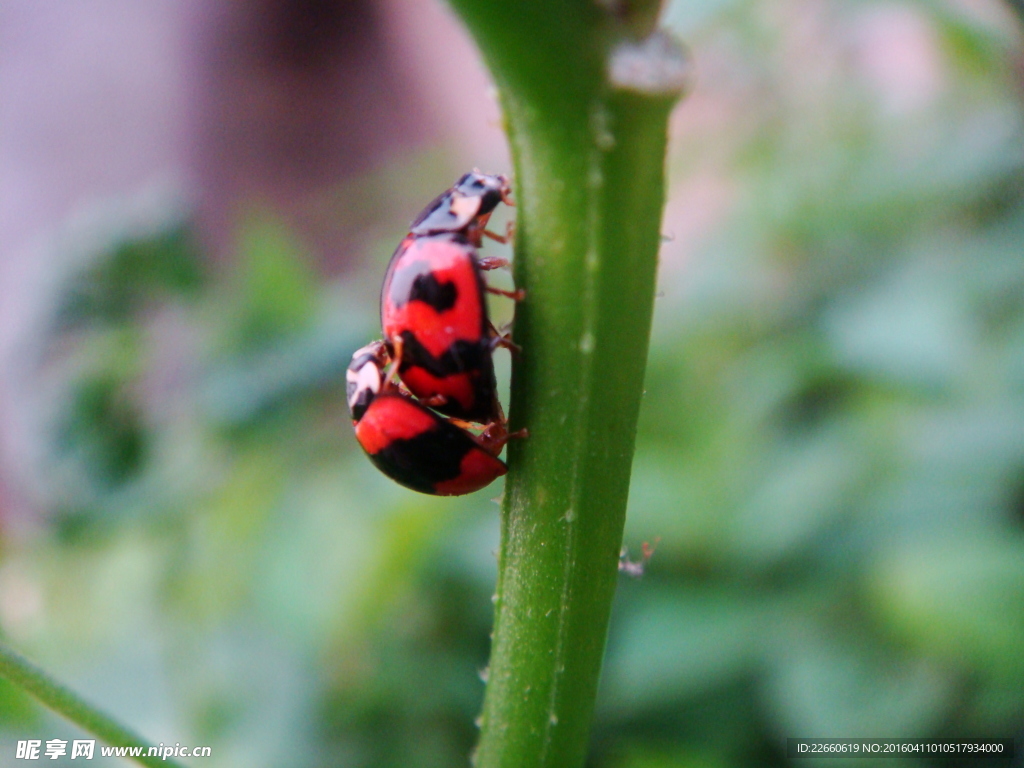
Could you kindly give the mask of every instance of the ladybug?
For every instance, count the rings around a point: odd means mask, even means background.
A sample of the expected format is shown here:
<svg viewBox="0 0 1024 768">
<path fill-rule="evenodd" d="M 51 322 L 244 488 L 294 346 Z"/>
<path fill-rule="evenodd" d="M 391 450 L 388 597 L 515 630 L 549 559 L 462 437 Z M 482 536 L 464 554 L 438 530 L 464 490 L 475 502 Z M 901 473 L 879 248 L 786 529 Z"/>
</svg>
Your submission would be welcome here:
<svg viewBox="0 0 1024 768">
<path fill-rule="evenodd" d="M 390 381 L 384 372 L 389 357 L 384 342 L 376 341 L 355 352 L 346 374 L 347 398 L 357 440 L 377 468 L 403 486 L 422 493 L 445 496 L 464 495 L 484 487 L 507 472 L 507 467 L 497 456 L 508 437 L 503 427 L 496 433 L 476 436 L 418 402 Z"/>
<path fill-rule="evenodd" d="M 497 345 L 518 351 L 516 345 L 496 331 L 487 316 L 486 291 L 521 300 L 522 291 L 509 292 L 487 287 L 481 271 L 507 265 L 504 259 L 479 259 L 476 250 L 485 235 L 506 240 L 486 230 L 487 221 L 499 202 L 509 202 L 507 178 L 474 172 L 466 175 L 424 209 L 392 257 L 381 290 L 381 312 L 382 328 L 391 353 L 398 362 L 397 375 L 413 394 L 443 414 L 474 423 L 493 424 L 504 420 L 496 396 L 496 384 L 491 354 Z"/>
</svg>

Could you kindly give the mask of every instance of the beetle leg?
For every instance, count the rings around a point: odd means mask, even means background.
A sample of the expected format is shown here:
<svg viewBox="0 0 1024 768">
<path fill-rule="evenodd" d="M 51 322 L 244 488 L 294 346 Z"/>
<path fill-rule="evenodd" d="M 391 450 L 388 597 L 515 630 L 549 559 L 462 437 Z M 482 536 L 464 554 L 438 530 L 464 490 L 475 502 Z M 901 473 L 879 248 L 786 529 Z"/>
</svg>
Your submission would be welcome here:
<svg viewBox="0 0 1024 768">
<path fill-rule="evenodd" d="M 514 240 L 515 230 L 515 222 L 510 220 L 506 224 L 506 231 L 504 235 L 500 235 L 484 228 L 481 232 L 482 235 L 487 237 L 502 244 L 506 244 Z"/>
<path fill-rule="evenodd" d="M 507 349 L 513 354 L 518 355 L 522 353 L 522 347 L 514 342 L 509 335 L 500 333 L 488 320 L 492 334 L 489 340 L 489 345 L 492 351 L 499 347 Z"/>
<path fill-rule="evenodd" d="M 490 286 L 486 286 L 486 291 L 493 294 L 503 296 L 514 300 L 515 301 L 521 301 L 525 298 L 526 294 L 523 289 L 517 289 L 513 291 L 507 291 L 500 289 L 494 288 Z"/>
<path fill-rule="evenodd" d="M 502 268 L 506 268 L 510 265 L 508 260 L 500 257 L 482 257 L 477 259 L 477 264 L 480 269 L 485 270 L 490 270 Z"/>
<path fill-rule="evenodd" d="M 477 442 L 486 450 L 496 456 L 510 439 L 523 439 L 529 436 L 528 430 L 524 428 L 510 434 L 507 429 L 507 423 L 503 417 L 499 420 L 488 424 L 480 435 L 476 437 Z"/>
</svg>

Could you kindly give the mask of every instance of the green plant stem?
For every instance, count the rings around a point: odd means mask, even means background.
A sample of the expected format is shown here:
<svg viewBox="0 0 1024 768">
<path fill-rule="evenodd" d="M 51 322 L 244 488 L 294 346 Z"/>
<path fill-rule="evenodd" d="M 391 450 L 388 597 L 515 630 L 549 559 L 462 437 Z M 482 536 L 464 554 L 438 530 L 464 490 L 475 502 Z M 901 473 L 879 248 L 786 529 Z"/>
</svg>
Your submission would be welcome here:
<svg viewBox="0 0 1024 768">
<path fill-rule="evenodd" d="M 111 746 L 118 747 L 128 747 L 143 746 L 151 743 L 121 725 L 104 713 L 91 706 L 74 693 L 53 679 L 45 672 L 11 649 L 0 644 L 0 675 L 36 698 L 43 704 Z M 181 763 L 160 757 L 140 756 L 131 758 L 141 764 L 153 768 L 161 767 L 182 768 Z"/>
<path fill-rule="evenodd" d="M 510 444 L 492 651 L 476 764 L 480 768 L 574 768 L 585 758 L 617 572 L 652 313 L 663 198 L 667 118 L 680 90 L 680 52 L 671 41 L 657 35 L 640 44 L 653 20 L 650 4 L 614 15 L 592 0 L 502 3 L 453 0 L 474 35 L 500 89 L 515 165 L 517 209 L 515 277 L 527 297 L 517 305 L 514 338 L 524 351 L 514 360 L 510 409 L 513 429 L 527 427 L 530 437 Z M 612 76 L 614 51 L 647 52 L 617 80 Z"/>
</svg>

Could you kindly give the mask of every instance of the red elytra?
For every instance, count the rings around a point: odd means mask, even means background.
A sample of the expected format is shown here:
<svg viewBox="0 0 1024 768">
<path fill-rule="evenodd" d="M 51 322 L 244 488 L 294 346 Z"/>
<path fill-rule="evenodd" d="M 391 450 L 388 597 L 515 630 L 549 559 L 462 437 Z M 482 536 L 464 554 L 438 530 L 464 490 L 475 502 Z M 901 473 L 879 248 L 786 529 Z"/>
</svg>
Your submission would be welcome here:
<svg viewBox="0 0 1024 768">
<path fill-rule="evenodd" d="M 410 489 L 429 494 L 447 496 L 467 494 L 483 488 L 508 471 L 504 462 L 486 451 L 469 433 L 406 396 L 396 393 L 383 393 L 375 398 L 359 421 L 354 424 L 357 439 L 375 465 L 391 478 Z"/>
<path fill-rule="evenodd" d="M 485 234 L 504 243 L 505 239 L 486 230 L 491 214 L 501 201 L 511 205 L 509 179 L 476 171 L 466 174 L 429 204 L 412 223 L 409 233 L 392 256 L 381 293 L 381 324 L 392 354 L 399 360 L 398 376 L 411 392 L 441 413 L 479 424 L 491 424 L 504 420 L 496 395 L 492 351 L 497 345 L 515 346 L 495 332 L 487 317 L 486 290 L 519 299 L 522 293 L 489 289 L 480 272 L 506 263 L 503 259 L 479 259 L 476 252 Z"/>
<path fill-rule="evenodd" d="M 460 465 L 459 474 L 453 479 L 435 483 L 434 487 L 436 495 L 447 496 L 463 495 L 474 492 L 489 485 L 495 479 L 507 473 L 507 466 L 499 459 L 492 456 L 482 449 L 468 451 L 464 456 Z"/>
<path fill-rule="evenodd" d="M 412 440 L 436 428 L 438 417 L 408 398 L 396 393 L 378 395 L 366 410 L 361 419 L 354 423 L 357 439 L 367 453 L 376 454 L 388 449 L 397 441 L 407 441 Z"/>
<path fill-rule="evenodd" d="M 459 235 L 441 235 L 406 238 L 393 256 L 386 275 L 381 296 L 381 316 L 383 331 L 396 357 L 400 357 L 398 376 L 415 396 L 430 401 L 439 412 L 474 422 L 487 423 L 500 418 L 492 357 L 493 337 L 488 318 L 484 284 L 473 246 Z"/>
<path fill-rule="evenodd" d="M 487 316 L 483 284 L 473 251 L 464 243 L 445 236 L 426 238 L 406 238 L 396 252 L 386 273 L 382 295 L 382 325 L 390 337 L 409 327 L 415 327 L 418 342 L 431 356 L 440 357 L 449 351 L 453 339 L 476 343 L 487 335 Z"/>
</svg>

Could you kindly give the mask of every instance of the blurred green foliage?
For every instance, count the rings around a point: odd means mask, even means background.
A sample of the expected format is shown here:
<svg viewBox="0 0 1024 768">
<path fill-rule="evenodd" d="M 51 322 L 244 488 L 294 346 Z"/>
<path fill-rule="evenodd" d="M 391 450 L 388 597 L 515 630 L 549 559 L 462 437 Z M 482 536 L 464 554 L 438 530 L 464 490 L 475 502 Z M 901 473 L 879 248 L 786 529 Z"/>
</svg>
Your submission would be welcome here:
<svg viewBox="0 0 1024 768">
<path fill-rule="evenodd" d="M 594 768 L 704 768 L 781 763 L 786 736 L 1019 736 L 1024 722 L 1024 165 L 1019 36 L 946 3 L 762 3 L 674 3 L 667 19 L 690 37 L 705 71 L 671 158 L 675 195 L 709 174 L 730 199 L 700 238 L 666 242 L 627 526 L 627 542 L 660 541 L 643 580 L 623 579 L 615 610 L 591 759 Z M 345 283 L 323 283 L 288 230 L 261 211 L 243 220 L 234 266 L 216 275 L 206 266 L 185 222 L 172 219 L 149 235 L 117 241 L 69 277 L 40 356 L 46 435 L 37 478 L 44 522 L 37 533 L 4 542 L 4 633 L 82 693 L 156 741 L 211 744 L 216 765 L 463 766 L 474 742 L 488 654 L 499 487 L 465 499 L 438 500 L 407 493 L 375 472 L 353 442 L 342 392 L 350 352 L 375 335 L 378 280 L 405 221 L 396 221 Z M 871 13 L 898 13 L 935 46 L 938 85 L 926 100 L 911 90 L 908 107 L 889 104 L 858 62 Z M 0 683 L 4 740 L 70 733 Z"/>
</svg>

